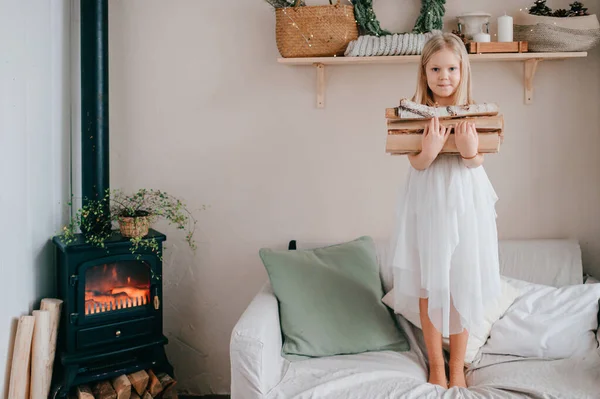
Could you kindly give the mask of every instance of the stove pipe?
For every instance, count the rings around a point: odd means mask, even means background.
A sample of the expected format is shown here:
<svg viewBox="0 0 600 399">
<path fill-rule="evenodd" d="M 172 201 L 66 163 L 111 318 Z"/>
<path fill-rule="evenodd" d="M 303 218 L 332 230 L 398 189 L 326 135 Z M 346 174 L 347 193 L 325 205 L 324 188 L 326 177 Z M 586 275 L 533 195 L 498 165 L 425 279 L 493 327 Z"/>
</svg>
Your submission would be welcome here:
<svg viewBox="0 0 600 399">
<path fill-rule="evenodd" d="M 109 147 L 108 54 L 108 0 L 81 0 L 80 5 L 81 87 L 81 115 L 82 119 L 81 142 L 82 190 L 83 204 L 103 198 L 110 188 L 109 183 Z M 108 202 L 105 209 L 108 216 Z"/>
</svg>

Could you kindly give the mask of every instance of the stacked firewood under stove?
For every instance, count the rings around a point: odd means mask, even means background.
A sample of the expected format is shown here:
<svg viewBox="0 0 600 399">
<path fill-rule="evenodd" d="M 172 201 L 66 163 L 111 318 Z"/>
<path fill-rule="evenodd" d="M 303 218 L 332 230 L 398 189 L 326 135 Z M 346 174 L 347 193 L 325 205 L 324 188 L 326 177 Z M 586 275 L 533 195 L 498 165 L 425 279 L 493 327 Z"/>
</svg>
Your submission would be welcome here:
<svg viewBox="0 0 600 399">
<path fill-rule="evenodd" d="M 165 373 L 159 372 L 155 373 L 151 370 L 141 370 L 137 372 L 127 375 L 122 375 L 111 380 L 98 382 L 87 385 L 81 385 L 76 388 L 75 393 L 70 396 L 70 399 L 151 399 L 155 398 L 162 399 L 177 399 L 176 382 L 172 377 Z"/>
</svg>

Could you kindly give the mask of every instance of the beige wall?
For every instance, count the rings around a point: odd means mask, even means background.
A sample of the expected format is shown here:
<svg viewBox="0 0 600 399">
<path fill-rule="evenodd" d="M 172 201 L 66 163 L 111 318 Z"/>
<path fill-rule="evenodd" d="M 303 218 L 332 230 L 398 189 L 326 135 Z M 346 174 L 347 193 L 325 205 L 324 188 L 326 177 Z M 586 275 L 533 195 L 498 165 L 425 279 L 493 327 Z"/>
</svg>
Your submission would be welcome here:
<svg viewBox="0 0 600 399">
<path fill-rule="evenodd" d="M 282 247 L 290 240 L 336 242 L 367 234 L 379 238 L 388 236 L 398 187 L 403 183 L 408 164 L 406 157 L 391 157 L 384 154 L 385 139 L 384 108 L 394 106 L 402 96 L 410 96 L 414 89 L 416 64 L 329 67 L 325 110 L 315 108 L 315 73 L 312 68 L 277 65 L 273 12 L 264 1 L 114 0 L 110 2 L 111 152 L 112 186 L 126 188 L 157 187 L 184 198 L 191 207 L 210 206 L 209 210 L 197 214 L 199 249 L 194 256 L 185 248 L 180 234 L 160 226 L 169 236 L 170 251 L 165 264 L 166 328 L 170 340 L 169 355 L 177 370 L 180 384 L 194 393 L 223 393 L 229 390 L 228 343 L 233 325 L 267 277 L 258 255 L 259 247 Z M 593 51 L 587 59 L 541 63 L 536 76 L 534 104 L 523 105 L 522 63 L 477 63 L 473 65 L 474 90 L 477 101 L 497 101 L 506 117 L 506 139 L 500 154 L 487 157 L 485 166 L 501 200 L 497 204 L 500 237 L 506 238 L 574 237 L 581 241 L 587 270 L 600 277 L 600 123 L 599 51 Z M 378 0 L 374 4 L 384 26 L 394 31 L 410 30 L 419 10 L 419 1 L 407 9 L 406 1 Z M 528 1 L 447 1 L 447 22 L 462 12 L 484 10 L 496 17 L 505 11 L 512 13 Z M 550 7 L 568 7 L 568 1 L 553 1 Z M 590 12 L 600 11 L 594 2 L 588 1 Z"/>
<path fill-rule="evenodd" d="M 14 342 L 19 317 L 31 314 L 32 310 L 37 310 L 41 299 L 56 295 L 55 284 L 54 247 L 49 238 L 58 232 L 68 219 L 69 178 L 70 90 L 70 0 L 24 2 L 14 1 L 0 1 L 0 53 L 2 57 L 0 64 L 0 179 L 2 186 L 0 193 L 0 244 L 2 279 L 0 296 L 0 398 L 6 398 L 8 394 Z"/>
</svg>

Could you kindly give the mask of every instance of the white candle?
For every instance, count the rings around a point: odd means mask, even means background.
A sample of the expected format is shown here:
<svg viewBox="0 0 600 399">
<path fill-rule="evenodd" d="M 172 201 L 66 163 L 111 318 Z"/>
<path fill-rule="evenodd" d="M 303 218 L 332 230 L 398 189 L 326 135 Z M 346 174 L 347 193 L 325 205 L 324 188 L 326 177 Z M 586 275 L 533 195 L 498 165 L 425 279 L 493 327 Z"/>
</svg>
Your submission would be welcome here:
<svg viewBox="0 0 600 399">
<path fill-rule="evenodd" d="M 513 17 L 506 15 L 502 16 L 498 17 L 497 21 L 498 27 L 498 42 L 513 42 Z"/>
<path fill-rule="evenodd" d="M 473 41 L 476 42 L 490 42 L 491 40 L 490 35 L 486 33 L 477 33 L 473 35 Z"/>
</svg>

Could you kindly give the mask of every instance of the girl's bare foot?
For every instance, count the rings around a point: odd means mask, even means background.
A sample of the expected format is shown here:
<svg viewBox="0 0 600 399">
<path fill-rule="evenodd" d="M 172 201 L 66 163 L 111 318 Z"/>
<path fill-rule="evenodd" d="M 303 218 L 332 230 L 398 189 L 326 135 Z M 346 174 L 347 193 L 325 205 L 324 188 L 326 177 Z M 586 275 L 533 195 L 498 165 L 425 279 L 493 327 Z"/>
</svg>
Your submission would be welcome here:
<svg viewBox="0 0 600 399">
<path fill-rule="evenodd" d="M 447 382 L 445 369 L 444 364 L 440 366 L 434 366 L 430 367 L 429 374 L 429 378 L 428 382 L 431 384 L 439 385 L 447 390 L 448 384 Z"/>
<path fill-rule="evenodd" d="M 450 374 L 450 382 L 449 387 L 451 388 L 455 386 L 464 388 L 468 388 L 467 387 L 464 371 L 460 370 L 455 372 L 453 370 Z"/>
</svg>

